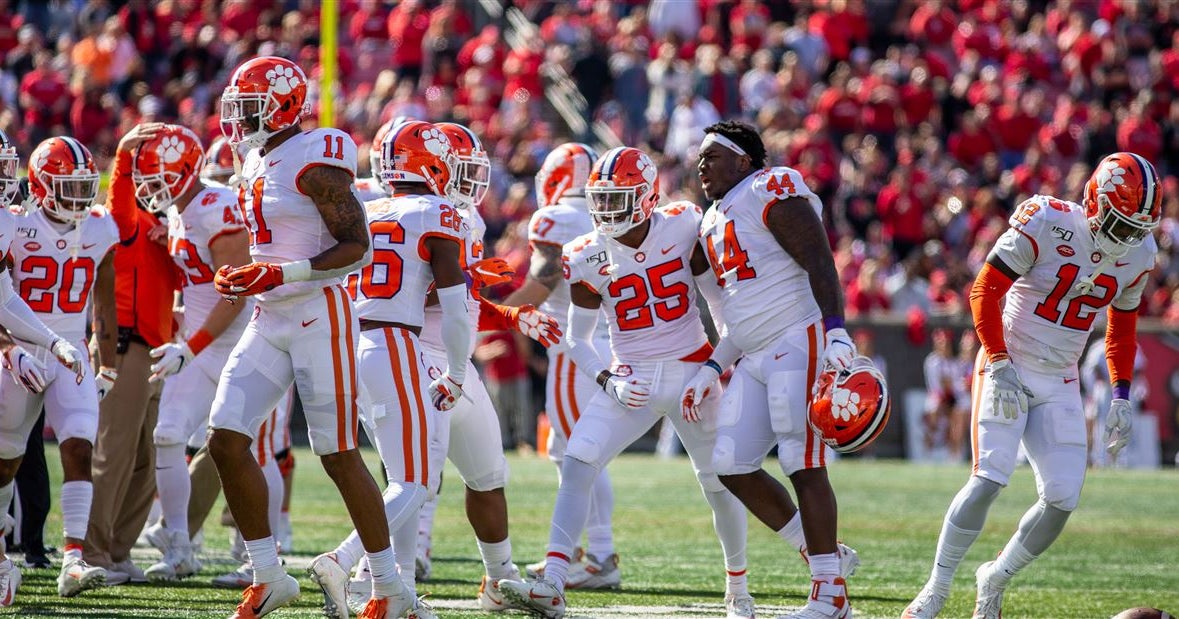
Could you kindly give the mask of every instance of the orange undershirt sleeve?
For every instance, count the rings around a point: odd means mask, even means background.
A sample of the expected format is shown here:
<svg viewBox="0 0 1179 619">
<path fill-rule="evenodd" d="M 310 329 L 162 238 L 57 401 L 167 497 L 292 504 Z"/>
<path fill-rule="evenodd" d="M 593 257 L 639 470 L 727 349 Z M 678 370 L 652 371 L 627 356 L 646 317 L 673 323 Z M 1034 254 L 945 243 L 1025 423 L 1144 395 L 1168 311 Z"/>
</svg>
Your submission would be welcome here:
<svg viewBox="0 0 1179 619">
<path fill-rule="evenodd" d="M 1136 330 L 1138 315 L 1137 310 L 1119 310 L 1111 305 L 1107 311 L 1108 321 L 1105 338 L 1106 346 L 1106 357 L 1111 383 L 1115 384 L 1121 381 L 1131 381 L 1137 349 Z"/>
<path fill-rule="evenodd" d="M 971 289 L 969 299 L 976 331 L 980 341 L 989 359 L 1007 357 L 1007 348 L 1004 340 L 1002 319 L 1001 300 L 1015 281 L 991 264 L 986 263 L 980 271 Z"/>
</svg>

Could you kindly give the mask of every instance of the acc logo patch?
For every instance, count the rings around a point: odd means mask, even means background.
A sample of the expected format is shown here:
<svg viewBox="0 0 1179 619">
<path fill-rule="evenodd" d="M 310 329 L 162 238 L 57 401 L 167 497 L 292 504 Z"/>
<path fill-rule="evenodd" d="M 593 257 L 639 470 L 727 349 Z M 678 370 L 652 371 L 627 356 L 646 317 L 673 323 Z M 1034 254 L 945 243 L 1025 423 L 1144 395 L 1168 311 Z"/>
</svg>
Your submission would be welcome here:
<svg viewBox="0 0 1179 619">
<path fill-rule="evenodd" d="M 1055 250 L 1061 255 L 1065 257 L 1073 257 L 1076 253 L 1074 249 L 1070 246 L 1066 245 L 1058 245 Z"/>
<path fill-rule="evenodd" d="M 25 249 L 30 252 L 35 252 L 41 249 L 41 245 L 36 242 L 31 241 L 24 244 Z"/>
</svg>

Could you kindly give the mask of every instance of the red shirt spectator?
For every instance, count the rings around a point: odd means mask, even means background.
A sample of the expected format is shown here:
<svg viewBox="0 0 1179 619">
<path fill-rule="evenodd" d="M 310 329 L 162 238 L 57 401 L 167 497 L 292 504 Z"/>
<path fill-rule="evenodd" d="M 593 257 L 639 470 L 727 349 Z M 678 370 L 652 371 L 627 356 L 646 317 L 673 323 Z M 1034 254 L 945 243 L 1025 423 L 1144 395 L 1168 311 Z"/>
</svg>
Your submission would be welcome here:
<svg viewBox="0 0 1179 619">
<path fill-rule="evenodd" d="M 924 224 L 924 208 L 907 167 L 903 166 L 895 170 L 889 183 L 880 190 L 877 200 L 877 210 L 886 235 L 893 240 L 915 245 L 925 241 Z"/>
<path fill-rule="evenodd" d="M 39 59 L 37 68 L 25 75 L 20 84 L 21 103 L 25 110 L 25 124 L 31 126 L 36 126 L 47 129 L 57 124 L 64 124 L 70 97 L 66 82 L 62 76 L 48 66 L 49 61 L 46 53 L 43 61 Z"/>
<path fill-rule="evenodd" d="M 1041 187 L 1047 184 L 1057 184 L 1061 179 L 1061 174 L 1056 166 L 1044 165 L 1039 151 L 1033 148 L 1029 151 L 1025 162 L 1018 165 L 1012 170 L 1014 186 L 1019 193 L 1029 195 L 1041 192 Z"/>
<path fill-rule="evenodd" d="M 86 89 L 83 94 L 75 99 L 71 107 L 70 116 L 71 135 L 84 144 L 90 144 L 92 148 L 97 136 L 110 128 L 114 120 L 114 114 L 102 104 L 103 89 L 92 87 Z"/>
<path fill-rule="evenodd" d="M 858 100 L 854 97 L 844 88 L 840 86 L 832 85 L 821 94 L 816 104 L 816 112 L 824 116 L 829 127 L 836 132 L 849 133 L 856 130 L 860 119 L 861 106 Z"/>
<path fill-rule="evenodd" d="M 743 0 L 729 13 L 729 25 L 733 45 L 744 45 L 751 49 L 757 49 L 761 47 L 765 31 L 771 20 L 770 8 L 757 0 Z"/>
<path fill-rule="evenodd" d="M 899 93 L 891 79 L 884 79 L 874 76 L 864 80 L 861 90 L 863 125 L 863 129 L 871 133 L 882 134 L 892 134 L 896 132 L 897 126 L 897 113 L 900 106 Z"/>
<path fill-rule="evenodd" d="M 0 14 L 0 59 L 18 45 L 17 30 L 21 25 L 23 21 L 23 17 L 18 15 L 13 15 L 11 9 L 5 9 Z"/>
<path fill-rule="evenodd" d="M 1151 162 L 1158 162 L 1162 151 L 1163 141 L 1162 129 L 1156 121 L 1148 115 L 1142 113 L 1139 106 L 1135 105 L 1132 110 L 1118 126 L 1116 138 L 1118 148 L 1123 151 L 1132 152 L 1140 155 Z"/>
<path fill-rule="evenodd" d="M 543 55 L 540 51 L 533 49 L 515 49 L 510 52 L 505 60 L 504 69 L 506 80 L 503 93 L 505 97 L 515 97 L 524 96 L 516 93 L 523 91 L 530 97 L 538 97 L 543 94 L 541 78 L 539 71 L 544 59 Z"/>
<path fill-rule="evenodd" d="M 911 17 L 909 23 L 909 31 L 911 39 L 922 41 L 934 46 L 941 46 L 949 43 L 957 25 L 958 19 L 951 10 L 939 0 L 933 0 L 920 4 Z"/>
<path fill-rule="evenodd" d="M 990 133 L 981 127 L 973 112 L 969 112 L 964 115 L 962 128 L 950 135 L 948 142 L 948 150 L 965 168 L 976 168 L 986 155 L 997 151 L 997 147 Z"/>
<path fill-rule="evenodd" d="M 928 72 L 920 67 L 914 70 L 912 79 L 900 88 L 900 100 L 906 123 L 911 127 L 915 127 L 929 118 L 936 104 L 936 97 L 928 84 Z"/>
<path fill-rule="evenodd" d="M 125 32 L 131 34 L 140 53 L 149 54 L 156 51 L 159 39 L 155 13 L 147 7 L 147 3 L 143 0 L 133 0 L 118 11 L 119 21 Z M 229 10 L 228 6 L 225 10 Z"/>
<path fill-rule="evenodd" d="M 254 32 L 258 24 L 262 9 L 256 3 L 249 0 L 229 0 L 222 9 L 220 20 L 220 25 L 225 28 L 234 32 L 239 36 Z M 132 29 L 127 32 L 134 32 Z"/>
<path fill-rule="evenodd" d="M 387 14 L 386 8 L 375 0 L 364 0 L 360 7 L 351 17 L 349 23 L 349 35 L 355 42 L 367 39 L 374 39 L 385 40 L 388 36 L 388 29 L 386 24 Z"/>
<path fill-rule="evenodd" d="M 1024 111 L 1017 103 L 1007 103 L 999 107 L 993 118 L 993 130 L 998 139 L 999 147 L 1004 150 L 1022 152 L 1026 150 L 1035 138 L 1042 124 L 1040 120 Z"/>
<path fill-rule="evenodd" d="M 847 61 L 853 47 L 866 41 L 869 30 L 867 21 L 864 15 L 845 10 L 833 12 L 818 10 L 808 20 L 808 30 L 823 37 L 827 44 L 832 61 Z"/>
<path fill-rule="evenodd" d="M 387 24 L 388 35 L 394 47 L 393 61 L 394 67 L 420 70 L 424 58 L 422 43 L 430 21 L 429 12 L 416 0 L 404 0 L 389 13 Z"/>
</svg>

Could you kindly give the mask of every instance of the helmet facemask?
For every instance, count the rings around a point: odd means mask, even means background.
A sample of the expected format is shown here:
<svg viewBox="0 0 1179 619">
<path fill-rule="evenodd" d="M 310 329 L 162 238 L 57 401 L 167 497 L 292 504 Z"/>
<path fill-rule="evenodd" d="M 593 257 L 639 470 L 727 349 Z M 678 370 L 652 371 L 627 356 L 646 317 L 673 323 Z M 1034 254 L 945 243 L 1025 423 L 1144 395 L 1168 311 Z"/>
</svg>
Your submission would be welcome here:
<svg viewBox="0 0 1179 619">
<path fill-rule="evenodd" d="M 249 148 L 262 147 L 275 132 L 267 128 L 270 120 L 279 109 L 270 89 L 265 93 L 242 93 L 235 85 L 225 89 L 221 102 L 221 130 L 228 138 L 231 145 L 242 144 Z"/>
<path fill-rule="evenodd" d="M 633 187 L 616 187 L 612 181 L 598 181 L 585 189 L 590 214 L 596 227 L 601 233 L 613 238 L 621 236 L 645 220 L 638 205 L 651 189 L 646 183 Z"/>
<path fill-rule="evenodd" d="M 43 174 L 41 181 L 48 191 L 40 206 L 60 220 L 77 223 L 85 219 L 89 214 L 98 197 L 100 177 L 97 173 L 82 168 L 69 175 L 61 175 Z"/>
<path fill-rule="evenodd" d="M 5 207 L 12 205 L 18 194 L 20 179 L 18 178 L 19 158 L 15 148 L 11 146 L 0 147 L 0 203 L 0 207 Z"/>
<path fill-rule="evenodd" d="M 191 176 L 179 187 L 174 192 L 173 188 L 180 184 L 183 179 L 181 174 L 173 171 L 164 170 L 153 174 L 143 175 L 133 171 L 133 181 L 136 187 L 135 196 L 140 206 L 149 212 L 158 214 L 164 212 L 173 205 L 177 197 L 182 196 L 191 185 L 192 180 Z"/>
<path fill-rule="evenodd" d="M 1152 220 L 1146 215 L 1141 215 L 1142 219 L 1133 218 L 1119 211 L 1104 193 L 1098 192 L 1096 199 L 1098 207 L 1096 216 L 1090 219 L 1096 248 L 1104 254 L 1117 258 L 1125 255 L 1129 250 L 1142 244 L 1149 235 L 1160 223 L 1156 220 Z"/>
<path fill-rule="evenodd" d="M 487 156 L 481 153 L 468 156 L 457 156 L 456 161 L 452 168 L 456 181 L 452 183 L 453 187 L 452 191 L 447 194 L 456 204 L 461 209 L 465 210 L 475 208 L 483 201 L 489 188 L 490 180 L 490 162 Z"/>
</svg>

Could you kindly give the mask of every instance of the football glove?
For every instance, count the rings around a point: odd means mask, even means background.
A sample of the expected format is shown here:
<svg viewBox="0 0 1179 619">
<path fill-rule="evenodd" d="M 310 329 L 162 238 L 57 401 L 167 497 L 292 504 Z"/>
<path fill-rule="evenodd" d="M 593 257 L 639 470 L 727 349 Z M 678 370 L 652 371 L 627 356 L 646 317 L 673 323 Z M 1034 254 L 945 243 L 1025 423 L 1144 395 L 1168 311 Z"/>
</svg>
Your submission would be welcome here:
<svg viewBox="0 0 1179 619">
<path fill-rule="evenodd" d="M 646 406 L 650 399 L 651 382 L 640 379 L 627 379 L 622 377 L 611 375 L 603 385 L 603 389 L 613 397 L 618 403 L 627 408 L 637 409 Z"/>
<path fill-rule="evenodd" d="M 526 336 L 538 342 L 547 348 L 559 342 L 563 333 L 555 319 L 531 305 L 524 305 L 517 308 L 513 308 L 516 321 L 516 329 Z"/>
<path fill-rule="evenodd" d="M 835 328 L 826 332 L 826 344 L 824 356 L 826 364 L 841 372 L 848 369 L 857 355 L 856 348 L 845 328 Z"/>
<path fill-rule="evenodd" d="M 3 368 L 10 373 L 14 380 L 30 393 L 37 394 L 42 392 L 46 385 L 46 367 L 26 350 L 18 345 L 14 345 L 4 352 L 2 360 Z"/>
<path fill-rule="evenodd" d="M 451 378 L 448 372 L 431 382 L 429 390 L 433 404 L 437 410 L 445 412 L 451 409 L 456 405 L 458 400 L 463 394 L 462 386 Z"/>
<path fill-rule="evenodd" d="M 681 395 L 681 413 L 684 419 L 689 422 L 698 422 L 700 418 L 699 406 L 715 386 L 721 376 L 711 364 L 707 364 L 700 367 L 695 375 L 688 383 Z"/>
<path fill-rule="evenodd" d="M 481 260 L 472 264 L 468 268 L 475 288 L 479 288 L 497 285 L 510 282 L 515 273 L 515 269 L 502 258 L 494 257 Z"/>
<path fill-rule="evenodd" d="M 284 282 L 283 270 L 279 265 L 262 262 L 254 262 L 247 265 L 226 270 L 224 266 L 219 269 L 214 279 L 215 287 L 220 294 L 237 297 L 256 295 L 273 289 Z"/>
<path fill-rule="evenodd" d="M 990 363 L 989 375 L 993 383 L 992 402 L 992 407 L 996 415 L 1001 413 L 1009 420 L 1013 420 L 1028 409 L 1028 398 L 1034 397 L 1034 393 L 1023 384 L 1015 368 L 1007 357 Z"/>
<path fill-rule="evenodd" d="M 95 378 L 98 396 L 100 402 L 108 395 L 117 379 L 118 373 L 116 369 L 107 367 L 101 367 Z"/>
<path fill-rule="evenodd" d="M 150 366 L 151 374 L 148 380 L 153 383 L 177 373 L 187 365 L 195 356 L 187 342 L 180 343 L 169 343 L 153 349 L 150 352 L 151 357 L 159 360 Z"/>
<path fill-rule="evenodd" d="M 77 348 L 62 338 L 59 338 L 51 344 L 50 351 L 62 364 L 75 374 L 77 384 L 81 384 L 85 376 L 84 362 L 86 358 L 82 354 Z"/>
<path fill-rule="evenodd" d="M 1120 451 L 1129 442 L 1132 425 L 1132 410 L 1130 402 L 1124 399 L 1113 399 L 1106 418 L 1103 439 L 1107 452 L 1111 459 L 1115 459 Z"/>
</svg>

